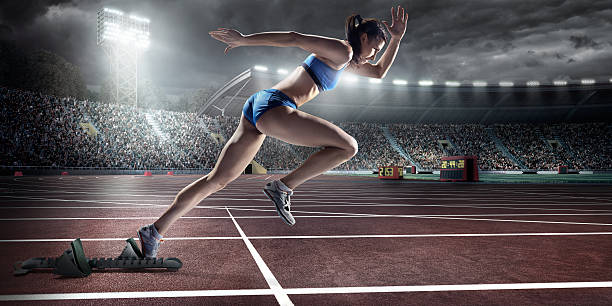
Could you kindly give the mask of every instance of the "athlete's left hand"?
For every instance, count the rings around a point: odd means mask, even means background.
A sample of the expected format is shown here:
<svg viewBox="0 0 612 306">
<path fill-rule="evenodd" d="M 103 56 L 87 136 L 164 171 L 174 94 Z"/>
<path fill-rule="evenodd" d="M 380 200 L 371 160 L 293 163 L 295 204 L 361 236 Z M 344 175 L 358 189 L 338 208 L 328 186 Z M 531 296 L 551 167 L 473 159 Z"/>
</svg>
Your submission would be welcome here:
<svg viewBox="0 0 612 306">
<path fill-rule="evenodd" d="M 408 19 L 408 14 L 404 12 L 404 8 L 403 8 L 398 5 L 396 13 L 393 6 L 391 9 L 392 23 L 390 27 L 386 21 L 381 21 L 385 26 L 393 38 L 400 39 L 402 38 L 405 32 Z"/>
<path fill-rule="evenodd" d="M 210 36 L 218 40 L 227 44 L 228 45 L 223 53 L 227 54 L 230 49 L 240 46 L 243 39 L 245 36 L 238 31 L 233 29 L 219 28 L 218 30 L 209 32 Z"/>
</svg>

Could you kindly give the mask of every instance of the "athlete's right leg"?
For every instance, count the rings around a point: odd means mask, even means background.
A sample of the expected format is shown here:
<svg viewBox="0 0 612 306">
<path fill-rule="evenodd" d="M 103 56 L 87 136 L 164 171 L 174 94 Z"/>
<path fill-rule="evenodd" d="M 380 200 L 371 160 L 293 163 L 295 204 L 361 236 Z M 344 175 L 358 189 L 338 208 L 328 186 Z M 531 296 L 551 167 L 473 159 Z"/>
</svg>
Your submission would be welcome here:
<svg viewBox="0 0 612 306">
<path fill-rule="evenodd" d="M 357 153 L 358 145 L 354 138 L 332 123 L 320 118 L 286 106 L 280 106 L 269 110 L 260 117 L 256 124 L 258 129 L 265 134 L 292 144 L 313 147 L 323 146 L 324 148 L 310 156 L 302 165 L 281 179 L 286 186 L 293 189 L 309 179 L 337 166 L 353 157 Z"/>
<path fill-rule="evenodd" d="M 240 124 L 221 152 L 218 160 L 213 170 L 205 176 L 192 183 L 180 191 L 169 208 L 154 224 L 160 234 L 164 235 L 173 223 L 189 211 L 204 199 L 213 193 L 222 189 L 229 183 L 238 177 L 253 158 L 262 144 L 266 136 L 260 132 L 242 115 L 240 120 Z"/>
</svg>

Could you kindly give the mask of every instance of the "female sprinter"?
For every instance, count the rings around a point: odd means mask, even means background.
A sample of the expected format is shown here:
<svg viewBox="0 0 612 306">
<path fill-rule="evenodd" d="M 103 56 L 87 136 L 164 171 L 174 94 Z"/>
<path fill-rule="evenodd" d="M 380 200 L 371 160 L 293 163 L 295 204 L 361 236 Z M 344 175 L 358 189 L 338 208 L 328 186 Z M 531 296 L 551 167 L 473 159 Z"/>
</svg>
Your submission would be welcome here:
<svg viewBox="0 0 612 306">
<path fill-rule="evenodd" d="M 349 16 L 346 21 L 346 40 L 289 32 L 269 32 L 244 35 L 235 30 L 222 28 L 209 32 L 212 37 L 226 44 L 225 55 L 230 49 L 242 46 L 298 47 L 311 53 L 302 64 L 284 79 L 270 89 L 260 91 L 251 96 L 245 103 L 239 125 L 222 150 L 214 168 L 210 173 L 187 186 L 178 193 L 169 209 L 154 223 L 140 228 L 138 233 L 143 251 L 147 257 L 155 257 L 161 240 L 171 225 L 205 198 L 223 188 L 239 176 L 258 151 L 266 136 L 271 136 L 291 144 L 323 148 L 309 157 L 302 165 L 279 180 L 268 183 L 263 191 L 274 203 L 279 214 L 285 223 L 292 225 L 296 222 L 290 212 L 290 197 L 296 187 L 308 180 L 348 160 L 357 153 L 358 145 L 355 139 L 337 126 L 325 120 L 298 110 L 300 106 L 311 100 L 321 92 L 335 87 L 343 70 L 367 77 L 383 78 L 394 61 L 401 39 L 405 32 L 408 16 L 399 5 L 396 12 L 391 7 L 392 23 L 382 22 L 390 34 L 390 40 L 386 37 L 383 26 L 375 19 L 363 19 L 358 15 Z M 387 49 L 375 65 L 370 63 L 387 42 Z"/>
</svg>

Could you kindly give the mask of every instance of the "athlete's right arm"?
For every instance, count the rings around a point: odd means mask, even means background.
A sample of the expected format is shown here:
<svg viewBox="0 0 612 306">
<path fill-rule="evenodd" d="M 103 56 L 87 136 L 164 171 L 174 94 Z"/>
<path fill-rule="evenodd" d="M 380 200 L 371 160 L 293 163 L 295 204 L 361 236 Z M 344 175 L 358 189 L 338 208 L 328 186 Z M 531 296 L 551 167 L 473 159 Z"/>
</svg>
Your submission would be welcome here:
<svg viewBox="0 0 612 306">
<path fill-rule="evenodd" d="M 232 48 L 240 46 L 264 46 L 287 47 L 298 47 L 309 52 L 314 53 L 331 61 L 339 66 L 341 66 L 350 61 L 352 57 L 352 49 L 347 42 L 337 39 L 320 36 L 297 33 L 292 31 L 288 32 L 266 32 L 243 35 L 239 32 L 235 30 L 222 28 L 218 30 L 209 32 L 212 37 L 227 44 L 226 53 Z"/>
<path fill-rule="evenodd" d="M 343 66 L 351 60 L 353 55 L 352 47 L 345 41 L 333 38 L 321 36 L 297 33 L 298 32 L 290 32 L 295 38 L 295 46 L 311 53 L 315 53 L 316 55 L 327 59 L 339 66 Z"/>
</svg>

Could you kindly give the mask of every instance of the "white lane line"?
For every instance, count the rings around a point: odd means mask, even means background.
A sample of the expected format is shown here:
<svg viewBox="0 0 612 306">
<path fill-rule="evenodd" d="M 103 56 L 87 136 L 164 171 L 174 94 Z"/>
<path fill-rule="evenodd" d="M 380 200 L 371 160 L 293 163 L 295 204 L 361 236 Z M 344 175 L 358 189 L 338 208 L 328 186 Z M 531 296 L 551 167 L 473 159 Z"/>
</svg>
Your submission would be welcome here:
<svg viewBox="0 0 612 306">
<path fill-rule="evenodd" d="M 421 234 L 399 235 L 352 235 L 330 236 L 305 235 L 301 236 L 255 236 L 249 238 L 251 239 L 337 239 L 360 238 L 429 238 L 452 237 L 509 237 L 532 236 L 580 236 L 603 235 L 612 235 L 612 232 L 582 232 L 578 233 L 507 233 L 485 234 Z"/>
<path fill-rule="evenodd" d="M 267 180 L 273 176 L 271 175 L 267 177 L 263 180 Z"/>
<path fill-rule="evenodd" d="M 0 221 L 44 221 L 67 220 L 130 220 L 153 219 L 157 219 L 160 217 L 34 217 L 30 218 L 4 218 L 0 219 Z M 179 219 L 231 219 L 231 217 L 219 216 L 184 216 Z M 236 219 L 249 219 L 272 218 L 278 218 L 278 216 L 237 216 Z M 307 217 L 320 217 L 318 216 L 304 216 Z M 324 217 L 335 217 L 333 216 L 321 216 Z M 351 217 L 350 215 L 345 217 Z"/>
<path fill-rule="evenodd" d="M 552 194 L 552 196 L 561 196 L 565 197 L 583 199 L 602 200 L 609 200 L 609 198 L 594 197 L 586 196 L 578 196 L 567 194 Z M 509 192 L 525 194 L 530 195 L 538 195 L 538 193 L 536 192 L 528 192 L 524 191 L 514 190 Z"/>
<path fill-rule="evenodd" d="M 453 205 L 449 204 L 419 204 L 397 203 L 363 202 L 323 201 L 301 200 L 297 199 L 293 202 L 306 203 L 318 202 L 322 204 L 311 204 L 299 205 L 306 207 L 317 207 L 335 206 L 359 207 L 360 206 L 392 206 L 405 207 L 448 207 L 453 208 L 457 207 L 478 208 L 492 208 L 523 209 L 532 207 L 526 207 L 510 208 L 513 206 L 612 206 L 612 204 L 592 203 L 569 204 L 557 203 L 550 204 L 546 203 L 532 203 L 526 204 L 504 203 L 478 204 L 457 204 Z M 48 199 L 38 198 L 33 201 L 26 199 L 20 199 L 10 200 L 10 202 L 34 202 L 38 200 L 45 201 L 80 202 L 125 205 L 168 206 L 165 204 L 141 204 L 137 202 L 117 202 L 111 201 L 56 199 Z M 269 201 L 269 199 L 223 198 L 207 198 L 206 201 L 257 201 L 262 202 Z M 240 207 L 269 207 L 269 205 L 262 205 L 258 206 L 250 205 L 240 205 Z M 225 207 L 222 205 L 199 205 L 198 207 Z M 166 201 L 157 201 L 137 200 L 141 202 L 168 202 Z M 495 206 L 487 206 L 489 205 L 497 205 Z M 231 205 L 227 207 L 233 207 Z M 537 207 L 532 209 L 538 209 Z"/>
<path fill-rule="evenodd" d="M 12 189 L 15 191 L 27 191 L 28 194 L 35 193 L 44 193 L 48 192 L 48 193 L 71 194 L 82 194 L 90 196 L 98 196 L 102 195 L 109 196 L 114 196 L 137 197 L 175 197 L 178 191 L 169 191 L 167 195 L 157 195 L 162 192 L 159 190 L 150 190 L 151 194 L 141 194 L 119 193 L 110 193 L 94 192 L 82 191 L 48 190 L 43 190 L 37 189 L 39 190 L 21 189 Z M 152 194 L 156 192 L 158 194 Z M 129 191 L 133 192 L 132 190 Z"/>
<path fill-rule="evenodd" d="M 570 196 L 580 198 L 586 196 L 592 198 L 591 195 L 596 195 L 596 199 L 601 199 L 601 196 L 610 196 L 612 193 L 607 193 L 603 190 L 599 190 L 590 192 L 582 192 L 578 195 L 573 192 L 565 192 L 561 191 L 547 192 L 540 190 L 532 190 L 537 192 L 529 192 L 530 190 L 513 190 L 509 189 L 499 190 L 484 189 L 472 190 L 458 190 L 451 188 L 447 189 L 433 190 L 429 192 L 423 192 L 420 190 L 406 190 L 402 188 L 387 188 L 378 185 L 374 186 L 370 185 L 366 187 L 380 187 L 373 190 L 368 189 L 365 193 L 363 187 L 347 187 L 339 186 L 331 188 L 317 186 L 301 192 L 323 193 L 327 192 L 351 194 L 372 194 L 378 193 L 385 194 L 394 193 L 414 195 L 447 195 L 451 193 L 458 196 L 466 195 L 471 196 L 486 195 L 494 193 L 499 196 L 509 197 L 514 196 L 510 193 L 521 193 L 526 194 L 530 197 L 535 197 L 540 198 L 543 196 L 555 197 L 562 196 Z M 85 185 L 78 186 L 74 185 L 61 185 L 57 186 L 51 185 L 46 185 L 41 187 L 54 189 L 43 189 L 39 188 L 33 189 L 27 189 L 33 187 L 19 184 L 0 183 L 0 185 L 10 186 L 8 187 L 0 187 L 6 189 L 39 192 L 58 192 L 58 189 L 73 189 L 77 186 L 77 189 L 91 192 L 108 190 L 109 187 L 116 187 L 116 184 L 100 185 L 92 188 Z M 181 189 L 174 184 L 167 186 L 158 185 L 153 189 L 145 189 L 127 188 L 119 189 L 119 191 L 140 192 L 146 193 L 155 192 L 177 192 Z M 236 184 L 223 189 L 229 191 L 238 190 L 244 190 L 244 188 L 252 187 L 252 182 L 245 182 L 246 184 Z M 266 175 L 262 175 L 245 179 L 262 179 Z"/>
<path fill-rule="evenodd" d="M 22 239 L 4 240 L 0 240 L 0 243 L 25 242 L 70 242 L 76 240 L 73 238 L 58 238 L 56 239 Z M 241 237 L 233 237 L 230 236 L 226 237 L 175 237 L 167 239 L 165 237 L 164 240 L 241 240 Z M 129 238 L 80 238 L 81 241 L 124 241 Z M 132 238 L 135 240 L 140 240 L 137 238 Z"/>
<path fill-rule="evenodd" d="M 516 197 L 516 195 L 504 195 L 483 193 L 475 194 L 469 194 L 456 195 L 452 192 L 442 193 L 404 193 L 391 190 L 378 195 L 374 192 L 364 192 L 361 188 L 362 192 L 356 191 L 357 192 L 342 193 L 334 192 L 334 190 L 327 191 L 300 191 L 300 194 L 305 194 L 311 197 L 339 197 L 341 198 L 348 197 L 352 198 L 359 197 L 395 199 L 438 199 L 452 195 L 452 197 L 445 200 L 451 201 L 456 199 L 461 200 L 488 200 L 492 197 L 499 199 L 510 199 Z M 521 196 L 517 201 L 533 200 L 550 201 L 555 201 L 559 199 L 551 195 L 550 198 L 542 198 L 543 194 L 533 193 L 534 195 Z M 579 199 L 610 201 L 610 198 L 593 198 L 587 197 L 583 198 L 579 197 L 573 197 Z"/>
<path fill-rule="evenodd" d="M 508 290 L 531 289 L 541 289 L 596 288 L 608 288 L 612 287 L 612 281 L 603 281 L 601 282 L 564 282 L 542 283 L 523 283 L 489 284 L 473 284 L 451 285 L 433 285 L 411 286 L 392 286 L 370 287 L 342 287 L 320 288 L 296 288 L 286 289 L 287 294 L 336 294 L 359 293 L 376 293 L 399 292 L 429 292 L 452 291 L 469 291 L 492 290 Z"/>
<path fill-rule="evenodd" d="M 301 196 L 306 197 L 331 199 L 338 198 L 342 199 L 365 200 L 423 200 L 446 201 L 469 201 L 480 202 L 484 201 L 488 202 L 505 201 L 510 201 L 510 198 L 497 198 L 493 199 L 489 198 L 477 198 L 465 197 L 461 198 L 457 197 L 446 199 L 438 197 L 405 197 L 367 196 L 345 195 L 327 195 L 317 196 L 304 194 L 300 194 Z M 524 205 L 522 203 L 534 205 L 544 204 L 551 205 L 557 205 L 559 201 L 542 199 L 528 199 L 524 197 L 520 199 L 511 199 L 513 205 Z M 221 193 L 216 196 L 206 199 L 213 200 L 233 200 L 240 201 L 263 200 L 263 199 L 231 198 L 233 197 L 226 197 L 234 195 L 236 196 L 245 195 L 248 193 L 233 194 Z M 65 199 L 53 199 L 26 197 L 23 196 L 3 195 L 4 198 L 27 199 L 55 200 L 60 201 Z M 111 196 L 123 196 L 127 197 L 132 196 L 148 197 L 153 195 L 145 195 L 115 194 Z M 164 196 L 154 196 L 152 197 L 174 198 L 175 194 Z M 612 205 L 612 202 L 599 202 L 594 204 Z M 64 201 L 86 201 L 88 200 L 71 199 L 67 199 Z M 569 205 L 576 204 L 578 203 L 564 202 L 563 205 Z M 541 202 L 549 202 L 547 203 L 539 203 Z M 502 205 L 506 203 L 498 203 Z"/>
<path fill-rule="evenodd" d="M 320 235 L 266 236 L 252 236 L 247 239 L 251 240 L 255 239 L 262 240 L 287 239 L 337 239 L 370 238 L 433 238 L 456 237 L 511 237 L 534 236 L 587 236 L 612 235 L 612 232 L 545 232 L 539 233 L 469 233 L 413 234 L 399 234 L 369 235 Z M 237 237 L 230 236 L 226 237 L 171 237 L 163 240 L 191 241 L 189 240 L 242 240 L 242 237 Z M 59 238 L 57 239 L 22 239 L 0 240 L 0 243 L 35 242 L 71 242 L 75 238 Z M 128 238 L 81 238 L 81 241 L 124 241 Z M 138 238 L 133 239 L 138 240 Z"/>
<path fill-rule="evenodd" d="M 239 289 L 237 290 L 205 290 L 183 291 L 156 291 L 134 292 L 108 292 L 74 293 L 42 294 L 1 295 L 0 296 L 0 301 L 20 301 L 43 300 L 65 300 L 88 299 L 116 299 L 139 298 L 152 298 L 175 297 L 193 297 L 216 296 L 247 296 L 270 295 L 274 292 L 270 289 Z"/>
<path fill-rule="evenodd" d="M 577 225 L 583 225 L 604 226 L 612 226 L 612 224 L 606 223 L 601 223 L 579 222 L 553 221 L 531 220 L 507 219 L 490 219 L 480 218 L 446 217 L 418 217 L 421 218 L 442 219 L 453 220 L 460 220 L 481 221 L 504 222 L 528 223 L 556 224 Z"/>
<path fill-rule="evenodd" d="M 551 208 L 525 207 L 515 207 L 493 206 L 465 205 L 449 205 L 427 204 L 380 204 L 373 203 L 369 204 L 357 205 L 352 204 L 330 205 L 306 205 L 298 204 L 296 207 L 304 208 L 309 207 L 366 207 L 370 208 L 373 207 L 399 207 L 422 208 L 446 208 L 455 209 L 462 208 L 485 209 L 512 210 L 526 210 L 549 211 L 566 211 L 589 212 L 612 212 L 612 210 L 584 209 Z M 248 208 L 267 208 L 271 206 L 267 205 L 260 206 L 248 205 L 244 205 L 242 206 L 226 206 L 233 209 Z M 214 206 L 196 206 L 196 208 L 201 209 L 205 208 L 212 209 L 220 209 L 220 206 Z M 298 200 L 293 202 L 299 202 Z"/>
<path fill-rule="evenodd" d="M 547 203 L 495 203 L 483 204 L 461 205 L 426 204 L 415 204 L 391 203 L 383 204 L 379 202 L 360 202 L 357 204 L 355 202 L 333 201 L 326 201 L 322 202 L 318 202 L 327 205 L 334 204 L 364 205 L 374 205 L 383 206 L 387 205 L 400 206 L 413 206 L 417 207 L 421 206 L 444 207 L 456 207 L 479 208 L 491 208 L 483 205 L 524 206 L 608 206 L 612 206 L 612 204 L 604 203 Z M 75 202 L 123 205 L 154 206 L 167 207 L 167 204 L 146 204 L 130 202 L 119 202 L 111 201 L 89 200 L 67 199 L 49 198 L 1 196 L 0 197 L 18 198 L 15 200 L 10 200 L 11 202 L 36 200 L 43 201 Z M 216 198 L 207 198 L 206 201 L 247 201 L 251 202 L 255 201 L 266 202 L 270 202 L 266 197 L 258 198 Z M 293 202 L 300 203 L 312 203 L 312 200 L 304 200 L 294 199 Z M 506 207 L 509 209 L 525 209 L 523 208 L 514 208 Z M 206 207 L 208 206 L 196 206 L 197 208 Z M 542 210 L 545 208 L 533 208 Z M 147 200 L 138 200 L 142 202 Z M 215 206 L 219 208 L 224 206 Z M 507 208 L 505 207 L 498 207 L 501 208 Z"/>
<path fill-rule="evenodd" d="M 484 205 L 492 205 L 501 206 L 500 208 L 506 208 L 504 206 L 612 206 L 612 203 L 513 203 L 496 203 L 474 204 L 467 205 L 463 204 L 456 205 L 446 204 L 417 204 L 395 203 L 363 202 L 329 201 L 316 201 L 324 205 L 337 204 L 346 204 L 350 206 L 363 206 L 367 205 L 390 206 L 426 206 L 449 207 L 462 207 L 489 208 Z M 98 200 L 88 200 L 68 199 L 29 197 L 17 197 L 7 196 L 18 199 L 10 199 L 11 202 L 53 201 L 68 202 L 101 203 L 105 204 L 126 205 L 155 206 L 169 206 L 165 204 L 143 204 L 135 202 L 121 202 Z M 262 196 L 262 198 L 227 198 L 215 197 L 207 198 L 206 201 L 248 201 L 269 202 L 269 199 Z M 293 199 L 297 203 L 312 203 L 314 200 L 307 200 Z M 149 201 L 147 200 L 132 200 L 135 201 Z M 148 202 L 158 201 L 160 200 L 151 200 Z M 356 200 L 363 200 L 361 197 Z M 195 206 L 198 207 L 207 207 L 205 206 Z M 514 208 L 517 209 L 524 209 L 522 208 Z M 6 196 L 0 196 L 1 197 L 8 197 Z"/>
<path fill-rule="evenodd" d="M 39 217 L 35 217 L 31 218 L 1 218 L 0 221 L 43 221 L 66 220 L 133 220 L 152 219 L 156 219 L 156 217 L 43 217 L 45 218 Z"/>
<path fill-rule="evenodd" d="M 506 200 L 511 202 L 509 203 L 470 203 L 475 206 L 484 205 L 500 205 L 523 206 L 536 206 L 540 205 L 547 206 L 612 206 L 612 203 L 603 203 L 581 202 L 571 203 L 573 202 L 564 202 L 564 203 L 552 201 L 545 201 L 551 203 L 543 203 L 530 201 L 524 202 L 517 201 L 511 200 Z M 331 204 L 335 203 L 340 204 L 403 204 L 405 203 L 385 203 L 375 202 L 335 201 L 319 200 L 321 201 L 315 201 L 319 203 Z M 482 199 L 484 200 L 493 202 L 496 201 L 507 201 L 503 199 Z M 313 200 L 307 200 L 296 199 L 297 202 L 313 202 Z M 216 199 L 231 200 L 238 200 L 240 199 L 226 198 L 218 198 Z M 362 198 L 358 197 L 354 200 L 360 200 L 364 198 Z M 445 204 L 443 205 L 456 206 L 449 204 Z M 417 198 L 417 200 L 424 200 L 421 198 Z M 419 204 L 408 204 L 411 205 L 421 205 Z M 442 200 L 438 198 L 437 200 Z M 301 197 L 301 195 L 297 195 Z"/>
<path fill-rule="evenodd" d="M 333 207 L 407 207 L 422 208 L 439 207 L 455 209 L 460 208 L 488 209 L 511 210 L 527 210 L 550 211 L 566 211 L 589 212 L 612 212 L 612 210 L 580 209 L 547 208 L 528 207 L 511 207 L 489 206 L 452 205 L 443 205 L 425 204 L 421 205 L 415 204 L 345 204 L 333 205 Z M 113 206 L 96 207 L 90 206 L 9 206 L 2 206 L 0 209 L 64 209 L 62 208 L 71 209 L 143 209 L 139 206 L 134 207 L 124 206 L 119 207 Z M 263 205 L 259 206 L 255 205 L 243 205 L 241 206 L 227 206 L 227 207 L 232 209 L 237 208 L 267 208 L 271 206 L 267 205 Z M 197 206 L 194 208 L 203 209 L 222 209 L 226 206 L 217 206 L 207 205 L 209 206 Z M 311 207 L 330 207 L 327 205 L 298 205 L 302 208 Z M 169 205 L 157 205 L 153 208 L 164 208 Z M 121 206 L 125 204 L 117 204 Z"/>
<path fill-rule="evenodd" d="M 438 193 L 434 192 L 423 193 L 417 192 L 400 192 L 397 190 L 392 191 L 378 190 L 370 190 L 365 193 L 361 187 L 357 189 L 301 190 L 300 194 L 316 197 L 360 197 L 367 196 L 379 198 L 393 194 L 401 196 L 409 196 L 421 198 L 435 196 L 448 196 L 449 192 Z M 137 196 L 144 197 L 148 196 L 157 197 L 166 197 L 175 196 L 179 191 L 175 189 L 165 190 L 158 189 L 150 190 L 139 190 L 133 189 L 117 190 L 118 193 L 99 192 L 105 190 L 105 188 L 91 188 L 85 191 L 75 191 L 61 190 L 10 188 L 11 193 L 25 191 L 29 193 L 58 193 L 75 194 L 98 195 L 121 196 Z M 464 193 L 453 191 L 454 199 L 486 199 L 490 197 L 484 190 L 482 194 L 474 194 L 474 192 L 466 192 Z M 254 186 L 245 186 L 240 188 L 230 187 L 225 188 L 218 194 L 227 195 L 231 195 L 238 194 L 231 191 L 238 191 L 243 195 L 245 188 L 251 188 Z M 543 193 L 537 193 L 537 195 L 529 196 L 525 196 L 517 200 L 531 199 L 545 201 L 553 201 L 557 199 L 548 199 L 542 198 Z M 511 198 L 515 195 L 496 195 L 496 198 Z M 146 194 L 133 194 L 130 192 L 142 192 Z M 158 195 L 163 192 L 168 195 Z M 82 190 L 86 188 L 78 188 Z M 74 186 L 69 187 L 74 189 Z M 470 197 L 463 197 L 465 195 Z M 581 199 L 583 197 L 576 197 Z"/>
<path fill-rule="evenodd" d="M 123 206 L 119 207 L 115 206 L 105 206 L 101 207 L 89 206 L 4 206 L 0 208 L 1 209 L 20 209 L 18 210 L 25 209 L 137 209 L 141 210 L 144 209 L 140 206 L 136 206 L 132 207 L 128 206 Z M 168 205 L 156 205 L 162 207 L 152 207 L 155 208 L 164 208 Z"/>
<path fill-rule="evenodd" d="M 583 225 L 610 226 L 612 226 L 612 224 L 604 223 L 573 222 L 559 221 L 528 220 L 512 219 L 492 219 L 478 218 L 456 217 L 425 216 L 405 215 L 388 215 L 374 214 L 352 213 L 321 212 L 291 210 L 295 212 L 311 214 L 339 215 L 352 216 L 383 217 L 396 217 L 405 218 L 428 219 L 460 220 L 477 221 L 506 222 L 529 223 L 556 224 Z M 258 211 L 270 212 L 274 210 L 253 209 L 235 208 L 232 208 L 233 210 Z M 212 208 L 216 210 L 220 208 Z"/>
<path fill-rule="evenodd" d="M 612 281 L 602 281 L 598 282 L 562 282 L 540 283 L 512 283 L 488 284 L 431 285 L 394 286 L 350 287 L 303 288 L 288 288 L 283 290 L 288 294 L 294 295 L 307 294 L 344 294 L 367 293 L 393 293 L 416 292 L 438 292 L 461 291 L 506 290 L 532 290 L 563 289 L 608 288 L 612 288 Z M 91 299 L 115 299 L 138 298 L 185 297 L 220 296 L 257 296 L 274 294 L 272 289 L 239 289 L 237 290 L 205 290 L 183 291 L 155 291 L 133 292 L 100 292 L 78 293 L 38 294 L 0 295 L 0 301 L 60 300 Z"/>
<path fill-rule="evenodd" d="M 612 226 L 612 224 L 606 223 L 600 223 L 578 222 L 556 221 L 532 220 L 508 219 L 498 219 L 478 218 L 456 217 L 429 216 L 411 216 L 407 215 L 405 216 L 396 216 L 406 218 L 431 219 L 458 220 L 480 221 L 503 222 L 531 223 L 554 224 L 582 225 L 610 226 Z M 365 214 L 343 213 L 316 212 L 302 211 L 293 211 L 303 213 L 322 214 L 332 214 L 351 215 L 374 216 L 387 216 L 389 215 L 371 214 Z"/>
<path fill-rule="evenodd" d="M 132 203 L 122 202 L 107 201 L 91 200 L 67 199 L 48 198 L 28 197 L 20 197 L 4 196 L 0 196 L 1 197 L 6 197 L 23 199 L 32 200 L 48 201 L 69 202 L 73 202 L 92 203 L 109 204 L 124 205 L 147 206 L 167 206 L 169 205 L 149 204 Z"/>
<path fill-rule="evenodd" d="M 612 212 L 612 210 L 575 209 L 564 209 L 556 208 L 554 209 L 538 208 L 533 207 L 529 208 L 503 207 L 467 206 L 426 205 L 413 205 L 391 204 L 373 204 L 369 205 L 334 205 L 334 207 L 399 207 L 422 208 L 439 207 L 455 209 L 460 208 L 488 209 L 507 210 L 525 210 L 530 211 L 534 210 L 539 211 L 565 211 L 588 212 L 592 213 L 597 212 Z M 124 206 L 119 207 L 113 206 L 97 207 L 89 206 L 5 206 L 0 208 L 1 209 L 17 209 L 21 210 L 26 209 L 95 209 L 143 209 L 139 206 L 134 207 Z M 253 208 L 268 208 L 269 205 L 262 206 L 248 205 L 242 206 L 227 206 L 228 208 L 245 210 L 249 208 L 255 211 L 274 211 L 272 210 L 258 210 Z M 224 209 L 220 206 L 195 206 L 199 209 Z M 298 205 L 302 208 L 313 207 L 327 207 L 324 205 Z M 167 207 L 167 205 L 157 205 L 155 208 Z"/>
<path fill-rule="evenodd" d="M 317 200 L 300 198 L 293 201 L 299 203 L 321 203 L 317 205 L 309 204 L 315 206 L 325 206 L 334 204 L 340 206 L 363 206 L 367 205 L 390 206 L 429 206 L 452 207 L 500 207 L 502 208 L 516 206 L 520 208 L 531 206 L 552 206 L 556 207 L 569 206 L 597 206 L 612 207 L 612 203 L 561 203 L 557 202 L 549 203 L 513 203 L 496 203 L 492 201 L 485 203 L 476 203 L 456 204 L 433 201 L 429 203 L 418 203 L 422 201 L 410 201 L 390 203 L 372 202 L 361 202 L 365 199 L 361 198 L 349 201 Z M 5 203 L 22 202 L 54 201 L 63 202 L 104 203 L 104 204 L 125 205 L 158 206 L 167 206 L 167 204 L 149 204 L 152 203 L 171 203 L 171 200 L 155 200 L 141 199 L 137 200 L 133 199 L 120 202 L 102 199 L 98 200 L 72 199 L 48 198 L 34 198 L 15 198 L 4 201 Z M 224 202 L 231 201 L 242 202 L 246 201 L 253 202 L 265 202 L 270 200 L 266 198 L 248 198 L 242 197 L 238 198 L 232 197 L 226 198 L 216 197 L 206 198 L 206 202 L 213 202 L 220 201 Z M 197 206 L 201 208 L 206 206 Z"/>
<path fill-rule="evenodd" d="M 438 214 L 416 215 L 359 215 L 355 216 L 351 215 L 329 215 L 317 216 L 307 215 L 305 216 L 297 215 L 293 217 L 297 218 L 404 218 L 435 217 L 489 217 L 528 216 L 610 216 L 612 213 L 605 213 L 601 214 L 595 213 L 590 214 Z M 130 220 L 153 219 L 157 219 L 160 217 L 152 216 L 148 217 L 139 216 L 135 217 L 46 217 L 0 218 L 0 221 L 41 221 L 64 220 Z M 179 218 L 181 219 L 230 219 L 234 218 L 239 219 L 250 219 L 273 218 L 277 218 L 277 215 L 273 215 L 269 216 L 237 216 L 233 217 L 223 216 L 185 216 Z M 274 212 L 274 210 L 266 210 L 264 211 Z M 234 208 L 227 207 L 231 209 L 236 209 Z"/>
<path fill-rule="evenodd" d="M 541 204 L 512 204 L 508 203 L 496 204 L 473 204 L 469 205 L 461 204 L 454 205 L 444 204 L 418 204 L 396 203 L 364 202 L 359 203 L 351 202 L 344 202 L 326 201 L 321 204 L 299 204 L 300 207 L 334 207 L 339 206 L 351 207 L 386 206 L 409 207 L 425 207 L 472 208 L 489 208 L 512 209 L 534 209 L 557 210 L 564 210 L 564 208 L 549 208 L 527 207 L 512 207 L 515 206 L 594 206 L 612 206 L 612 204 Z M 231 205 L 227 207 L 270 207 L 270 205 Z M 201 205 L 196 208 L 217 207 L 224 207 L 226 206 L 214 205 Z M 292 200 L 292 202 L 301 203 L 312 203 L 312 200 Z M 267 199 L 244 199 L 244 201 L 270 201 Z M 236 200 L 243 201 L 243 199 L 228 199 L 231 200 Z M 488 205 L 497 205 L 495 206 L 486 206 Z M 606 211 L 612 211 L 612 210 L 603 210 Z"/>
<path fill-rule="evenodd" d="M 289 299 L 288 295 L 284 291 L 282 287 L 271 271 L 261 257 L 255 248 L 249 240 L 237 222 L 233 217 L 230 211 L 226 208 L 227 213 L 229 214 L 239 233 L 251 254 L 269 286 L 277 300 L 280 305 L 293 305 L 292 301 Z"/>
</svg>

